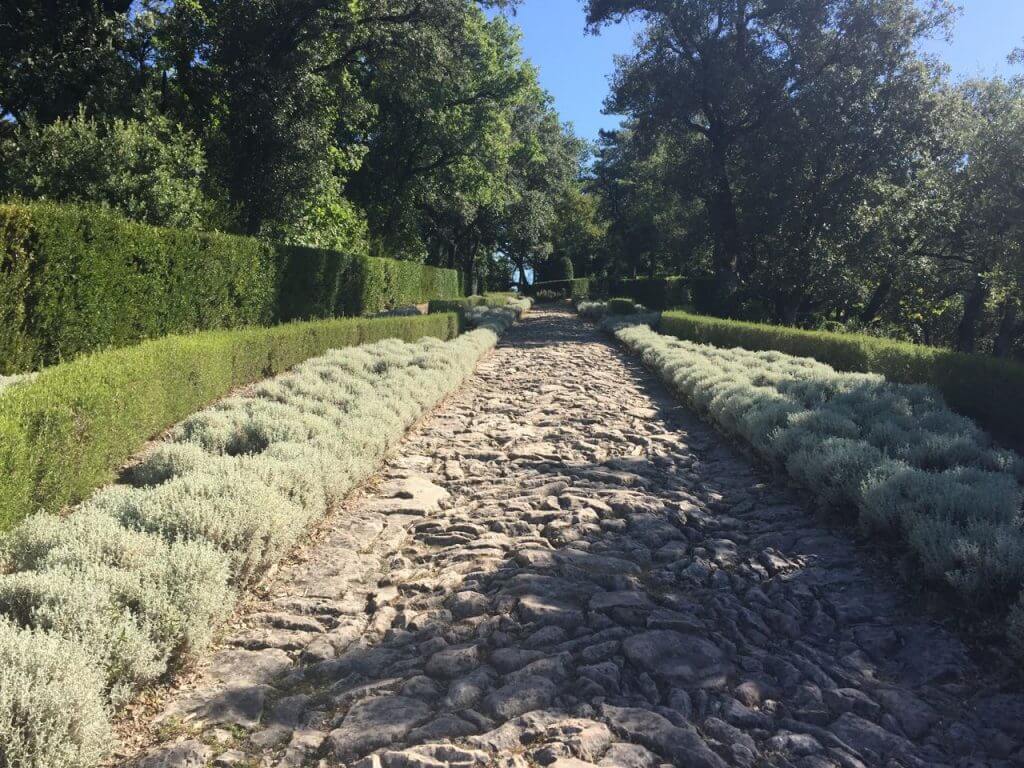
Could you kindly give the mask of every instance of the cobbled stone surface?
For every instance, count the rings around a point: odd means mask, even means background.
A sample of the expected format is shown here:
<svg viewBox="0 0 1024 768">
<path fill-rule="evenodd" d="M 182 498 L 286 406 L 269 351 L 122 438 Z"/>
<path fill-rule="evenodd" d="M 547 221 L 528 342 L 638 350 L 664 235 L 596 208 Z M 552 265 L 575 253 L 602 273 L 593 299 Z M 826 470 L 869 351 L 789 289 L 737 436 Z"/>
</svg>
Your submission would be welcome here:
<svg viewBox="0 0 1024 768">
<path fill-rule="evenodd" d="M 1024 697 L 1009 677 L 976 664 L 962 642 L 908 602 L 852 539 L 809 511 L 671 399 L 649 374 L 595 330 L 563 312 L 540 309 L 512 329 L 461 390 L 408 436 L 367 496 L 337 512 L 326 535 L 298 562 L 281 569 L 267 597 L 226 642 L 203 681 L 168 704 L 162 718 L 178 736 L 130 762 L 142 766 L 242 765 L 389 768 L 412 766 L 637 766 L 782 766 L 823 768 L 1024 766 Z"/>
</svg>

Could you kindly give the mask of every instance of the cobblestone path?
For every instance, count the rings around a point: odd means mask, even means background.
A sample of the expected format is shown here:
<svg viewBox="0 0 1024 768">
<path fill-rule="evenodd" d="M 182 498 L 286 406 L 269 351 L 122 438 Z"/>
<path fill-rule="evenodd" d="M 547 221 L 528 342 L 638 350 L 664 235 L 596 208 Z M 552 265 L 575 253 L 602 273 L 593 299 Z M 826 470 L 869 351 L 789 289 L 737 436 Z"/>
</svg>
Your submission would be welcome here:
<svg viewBox="0 0 1024 768">
<path fill-rule="evenodd" d="M 706 768 L 725 766 L 1024 766 L 1024 698 L 1016 684 L 976 665 L 961 642 L 908 604 L 870 556 L 799 504 L 673 401 L 653 377 L 596 331 L 565 313 L 537 310 L 512 330 L 460 391 L 411 434 L 375 486 L 334 515 L 321 539 L 275 577 L 268 595 L 230 635 L 197 685 L 177 694 L 160 719 L 166 742 L 129 762 L 149 768 L 195 766 L 357 766 L 361 768 L 430 768 L 436 766 L 676 766 Z"/>
</svg>

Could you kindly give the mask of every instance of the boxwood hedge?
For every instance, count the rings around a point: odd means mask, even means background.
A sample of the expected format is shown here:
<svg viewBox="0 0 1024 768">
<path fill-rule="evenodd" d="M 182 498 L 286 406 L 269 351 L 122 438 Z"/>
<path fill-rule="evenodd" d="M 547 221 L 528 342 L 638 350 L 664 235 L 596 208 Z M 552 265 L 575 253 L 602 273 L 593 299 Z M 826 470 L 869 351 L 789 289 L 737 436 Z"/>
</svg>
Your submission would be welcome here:
<svg viewBox="0 0 1024 768">
<path fill-rule="evenodd" d="M 721 347 L 740 347 L 754 351 L 773 350 L 815 359 L 842 371 L 883 374 L 890 382 L 930 385 L 942 393 L 948 405 L 959 413 L 973 418 L 999 439 L 1016 448 L 1024 447 L 1024 412 L 1019 403 L 1020 392 L 1024 392 L 1024 364 L 980 355 L 969 355 L 944 349 L 856 334 L 839 334 L 728 320 L 676 311 L 663 313 L 659 331 L 678 338 Z"/>
<path fill-rule="evenodd" d="M 628 315 L 636 312 L 636 305 L 633 299 L 629 298 L 619 298 L 611 298 L 607 303 L 607 313 L 614 315 Z"/>
<path fill-rule="evenodd" d="M 42 370 L 37 376 L 9 385 L 0 392 L 0 531 L 36 510 L 56 511 L 78 501 L 103 482 L 148 439 L 234 388 L 281 372 L 331 348 L 345 347 L 388 338 L 414 340 L 428 335 L 448 340 L 458 334 L 458 318 L 454 313 L 425 316 L 370 319 L 336 319 L 169 336 L 128 347 L 90 354 L 71 362 Z"/>
<path fill-rule="evenodd" d="M 276 245 L 254 238 L 152 227 L 133 223 L 105 209 L 45 203 L 0 204 L 0 306 L 0 374 L 18 372 L 64 361 L 94 350 L 125 345 L 169 334 L 294 320 L 370 314 L 398 305 L 426 303 L 430 298 L 452 298 L 460 296 L 458 272 L 419 264 L 304 247 Z"/>
</svg>

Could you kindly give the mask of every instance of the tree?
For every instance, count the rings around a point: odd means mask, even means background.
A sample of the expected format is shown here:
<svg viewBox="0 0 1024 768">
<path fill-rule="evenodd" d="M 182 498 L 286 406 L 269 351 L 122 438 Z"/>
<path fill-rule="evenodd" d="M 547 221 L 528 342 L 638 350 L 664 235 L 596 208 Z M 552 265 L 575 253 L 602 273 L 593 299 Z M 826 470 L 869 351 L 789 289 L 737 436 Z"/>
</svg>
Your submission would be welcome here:
<svg viewBox="0 0 1024 768">
<path fill-rule="evenodd" d="M 540 260 L 550 255 L 555 206 L 579 175 L 579 144 L 563 127 L 519 47 L 518 33 L 502 14 L 488 20 L 482 8 L 514 9 L 517 0 L 148 0 L 122 5 L 96 1 L 77 19 L 71 5 L 47 3 L 43 10 L 16 3 L 22 28 L 1 27 L 12 97 L 2 102 L 9 119 L 0 122 L 0 138 L 18 160 L 9 167 L 35 173 L 15 181 L 10 173 L 1 192 L 105 202 L 148 221 L 211 226 L 292 242 L 427 261 L 463 269 L 469 286 L 479 286 L 502 260 Z M 56 76 L 39 87 L 38 53 L 80 45 L 103 60 L 77 59 L 75 77 Z M 211 199 L 178 207 L 193 217 L 156 210 L 144 192 L 185 200 L 185 189 L 168 192 L 174 179 Z M 44 157 L 63 134 L 77 147 L 65 157 Z M 188 143 L 192 170 L 171 167 Z M 76 181 L 57 188 L 73 167 Z M 126 146 L 109 146 L 120 135 Z"/>
<path fill-rule="evenodd" d="M 34 0 L 1 0 L 0 5 L 0 118 L 12 119 L 20 123 L 30 119 L 46 124 L 58 118 L 75 116 L 81 106 L 107 101 L 106 87 L 124 78 L 126 63 L 120 56 L 126 35 L 131 0 L 53 0 L 49 2 Z"/>
<path fill-rule="evenodd" d="M 0 142 L 0 154 L 10 159 L 0 170 L 0 188 L 28 198 L 40 198 L 63 202 L 100 203 L 116 209 L 128 217 L 151 224 L 188 228 L 209 227 L 221 221 L 222 213 L 204 190 L 206 163 L 202 145 L 195 136 L 161 116 L 152 116 L 146 121 L 112 119 L 95 121 L 81 114 L 69 119 L 59 119 L 49 125 L 37 126 L 32 123 L 18 127 L 7 140 Z"/>
<path fill-rule="evenodd" d="M 483 209 L 506 193 L 500 186 L 508 156 L 512 113 L 523 89 L 533 82 L 534 74 L 522 61 L 517 34 L 501 16 L 489 22 L 479 11 L 462 9 L 411 29 L 400 47 L 374 67 L 365 90 L 376 111 L 370 130 L 365 163 L 352 180 L 351 191 L 368 212 L 373 236 L 391 252 L 405 252 L 421 259 L 429 257 L 462 269 L 470 283 L 486 237 L 480 230 Z"/>
<path fill-rule="evenodd" d="M 634 130 L 631 122 L 618 131 L 602 133 L 594 174 L 593 186 L 600 196 L 602 216 L 608 220 L 607 263 L 594 273 L 604 272 L 617 277 L 664 274 L 684 275 L 694 279 L 703 276 L 709 268 L 707 256 L 707 228 L 704 223 L 703 189 L 707 181 L 697 155 L 700 149 L 697 137 L 687 134 L 678 137 L 664 134 L 647 137 Z"/>
<path fill-rule="evenodd" d="M 555 203 L 555 216 L 551 236 L 553 255 L 572 265 L 574 276 L 595 276 L 603 269 L 605 241 L 608 225 L 600 216 L 598 196 L 588 190 L 590 179 L 582 178 L 576 183 L 569 185 Z"/>
<path fill-rule="evenodd" d="M 469 157 L 480 158 L 489 135 L 501 134 L 501 110 L 495 108 L 520 74 L 519 51 L 503 19 L 489 24 L 471 0 L 195 0 L 171 6 L 157 40 L 161 68 L 171 74 L 165 102 L 182 120 L 205 135 L 214 172 L 240 211 L 243 231 L 325 242 L 313 225 L 350 233 L 365 228 L 385 252 L 425 258 L 419 218 L 441 176 Z M 484 2 L 483 6 L 511 6 L 510 2 Z M 465 171 L 487 177 L 488 168 Z M 336 227 L 328 218 L 336 215 L 342 219 Z"/>
<path fill-rule="evenodd" d="M 584 163 L 588 152 L 587 145 L 574 135 L 570 126 L 562 125 L 552 107 L 550 97 L 534 84 L 518 106 L 512 120 L 513 131 L 509 165 L 503 187 L 508 191 L 508 198 L 492 211 L 492 221 L 496 247 L 509 257 L 515 266 L 522 286 L 529 271 L 542 275 L 555 254 L 555 237 L 557 233 L 559 205 L 578 190 Z"/>
<path fill-rule="evenodd" d="M 994 352 L 1007 355 L 1016 335 L 1024 274 L 1024 174 L 1019 161 L 1024 148 L 1024 81 L 996 78 L 968 82 L 947 94 L 952 102 L 944 150 L 935 168 L 944 203 L 940 217 L 932 221 L 930 257 L 943 276 L 950 293 L 959 294 L 962 306 L 954 341 L 957 350 L 975 352 L 987 305 L 995 301 L 996 322 Z"/>
<path fill-rule="evenodd" d="M 345 127 L 355 124 L 369 107 L 360 97 L 349 68 L 350 49 L 358 49 L 368 37 L 358 3 L 346 2 L 328 4 L 315 0 L 288 2 L 283 0 L 195 0 L 168 8 L 157 39 L 160 68 L 171 74 L 164 99 L 168 110 L 206 139 L 212 169 L 240 213 L 240 228 L 247 233 L 278 234 L 309 214 L 334 189 L 338 174 L 358 162 L 347 163 L 333 149 L 347 149 L 336 140 Z"/>
<path fill-rule="evenodd" d="M 792 320 L 792 307 L 801 307 L 807 296 L 780 292 L 782 286 L 805 285 L 806 280 L 792 281 L 793 272 L 827 279 L 830 268 L 821 240 L 834 222 L 843 218 L 860 198 L 856 182 L 882 170 L 886 163 L 902 157 L 896 146 L 921 130 L 920 95 L 927 91 L 929 76 L 916 55 L 916 40 L 941 28 L 951 11 L 941 0 L 921 9 L 911 0 L 684 0 L 588 0 L 588 22 L 593 30 L 635 13 L 647 24 L 636 56 L 620 60 L 608 105 L 609 111 L 631 115 L 640 134 L 695 135 L 700 139 L 693 161 L 705 168 L 705 181 L 699 189 L 711 241 L 716 306 L 723 312 L 736 312 L 739 289 L 760 264 L 768 264 L 775 295 L 759 296 L 776 304 L 775 315 Z M 781 254 L 790 255 L 791 269 L 777 271 Z"/>
</svg>

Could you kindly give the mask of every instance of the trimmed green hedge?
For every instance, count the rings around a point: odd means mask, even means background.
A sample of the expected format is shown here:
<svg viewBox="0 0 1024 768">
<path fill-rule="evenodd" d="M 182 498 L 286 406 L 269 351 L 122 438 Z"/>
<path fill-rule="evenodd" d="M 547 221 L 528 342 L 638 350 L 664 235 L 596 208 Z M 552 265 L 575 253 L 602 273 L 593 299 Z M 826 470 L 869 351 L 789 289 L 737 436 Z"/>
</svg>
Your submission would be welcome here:
<svg viewBox="0 0 1024 768">
<path fill-rule="evenodd" d="M 540 291 L 550 291 L 559 293 L 564 297 L 575 301 L 590 298 L 590 281 L 587 277 L 568 280 L 557 280 L 536 282 L 526 287 L 525 296 L 534 296 Z"/>
<path fill-rule="evenodd" d="M 460 296 L 458 271 L 376 257 L 353 256 L 334 251 L 298 246 L 276 246 L 281 273 L 278 306 L 275 318 L 282 321 L 373 314 L 393 307 L 424 304 L 435 298 L 452 298 Z"/>
<path fill-rule="evenodd" d="M 607 309 L 609 314 L 614 315 L 628 315 L 634 313 L 636 309 L 636 305 L 633 299 L 629 298 L 612 298 L 607 303 Z"/>
<path fill-rule="evenodd" d="M 19 372 L 64 361 L 101 348 L 123 346 L 167 334 L 265 324 L 282 321 L 371 314 L 397 305 L 426 303 L 431 298 L 459 297 L 459 272 L 417 264 L 304 247 L 275 245 L 253 238 L 151 227 L 131 222 L 105 209 L 46 203 L 0 204 L 0 363 L 0 373 Z"/>
<path fill-rule="evenodd" d="M 679 308 L 690 304 L 691 298 L 690 291 L 682 277 L 662 277 L 660 278 L 644 278 L 617 280 L 611 283 L 610 290 L 613 295 L 618 296 L 628 297 L 650 309 L 659 311 L 674 308 Z"/>
<path fill-rule="evenodd" d="M 501 308 L 506 307 L 509 301 L 515 294 L 500 293 L 502 294 L 490 294 L 483 296 L 472 296 L 456 299 L 434 299 L 429 302 L 428 309 L 429 313 L 443 312 L 462 311 L 476 307 L 483 306 L 491 308 Z"/>
<path fill-rule="evenodd" d="M 842 371 L 879 373 L 893 382 L 930 385 L 942 393 L 948 405 L 963 415 L 969 416 L 1002 441 L 1017 448 L 1024 446 L 1024 409 L 1019 402 L 1024 389 L 1024 364 L 980 355 L 969 355 L 944 349 L 856 334 L 841 334 L 728 320 L 679 312 L 667 312 L 662 315 L 660 332 L 683 339 L 723 347 L 742 347 L 749 350 L 775 350 L 794 355 L 814 358 Z"/>
<path fill-rule="evenodd" d="M 363 262 L 359 257 L 335 251 L 301 246 L 283 246 L 277 246 L 279 270 L 278 301 L 275 319 L 283 321 L 320 319 L 339 316 L 355 316 L 363 313 L 361 289 L 352 290 L 358 280 L 362 284 L 364 270 L 360 268 Z"/>
<path fill-rule="evenodd" d="M 371 257 L 366 262 L 364 281 L 360 285 L 363 298 L 363 312 L 375 312 L 392 307 L 425 303 L 434 298 L 455 298 L 461 296 L 458 271 L 423 265 L 413 262 Z"/>
<path fill-rule="evenodd" d="M 88 355 L 69 363 L 42 370 L 36 378 L 0 390 L 0 531 L 36 510 L 55 512 L 82 499 L 111 476 L 145 441 L 238 386 L 272 376 L 324 351 L 393 337 L 410 340 L 430 335 L 448 340 L 458 334 L 458 318 L 453 313 L 428 316 L 369 319 L 336 319 L 166 337 L 132 346 Z"/>
<path fill-rule="evenodd" d="M 105 210 L 48 204 L 0 205 L 0 270 L 6 277 L 0 290 L 0 371 L 15 372 L 53 363 L 105 346 L 122 346 L 146 338 L 201 329 L 268 323 L 273 319 L 276 288 L 273 251 L 268 244 L 252 239 L 227 235 L 156 228 L 133 223 Z"/>
</svg>

